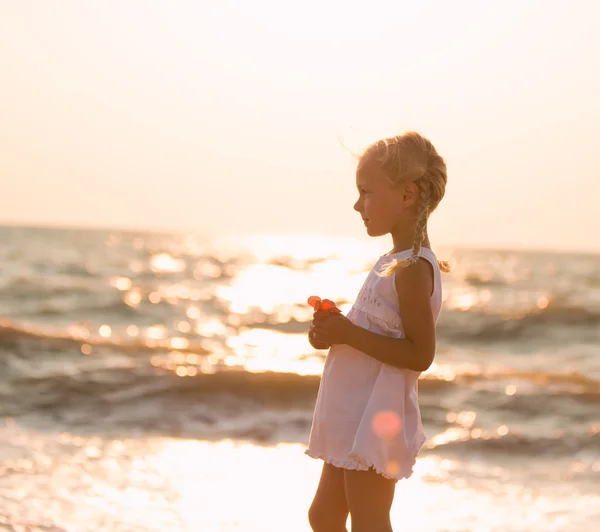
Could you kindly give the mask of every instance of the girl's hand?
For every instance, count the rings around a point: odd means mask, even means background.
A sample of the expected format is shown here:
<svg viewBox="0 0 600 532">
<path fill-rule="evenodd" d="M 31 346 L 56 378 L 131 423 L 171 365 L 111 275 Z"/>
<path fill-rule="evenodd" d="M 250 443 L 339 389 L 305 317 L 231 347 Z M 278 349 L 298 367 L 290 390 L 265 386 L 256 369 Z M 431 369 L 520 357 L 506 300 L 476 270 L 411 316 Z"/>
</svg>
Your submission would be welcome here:
<svg viewBox="0 0 600 532">
<path fill-rule="evenodd" d="M 314 337 L 321 341 L 331 345 L 336 344 L 344 344 L 348 342 L 348 338 L 355 326 L 348 318 L 341 314 L 332 314 L 326 311 L 319 311 L 314 313 L 314 317 L 312 327 L 314 327 Z"/>
<path fill-rule="evenodd" d="M 330 349 L 331 345 L 323 340 L 317 333 L 315 328 L 314 321 L 310 326 L 308 332 L 308 336 L 309 342 L 313 348 L 318 350 L 325 349 Z"/>
</svg>

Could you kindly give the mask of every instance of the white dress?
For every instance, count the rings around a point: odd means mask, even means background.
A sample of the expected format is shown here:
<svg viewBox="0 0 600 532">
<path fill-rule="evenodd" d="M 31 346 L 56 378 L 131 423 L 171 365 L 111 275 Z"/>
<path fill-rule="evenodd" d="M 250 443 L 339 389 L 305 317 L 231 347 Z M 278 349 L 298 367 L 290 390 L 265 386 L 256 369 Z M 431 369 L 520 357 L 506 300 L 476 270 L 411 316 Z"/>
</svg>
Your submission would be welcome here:
<svg viewBox="0 0 600 532">
<path fill-rule="evenodd" d="M 426 439 L 422 425 L 418 402 L 417 379 L 421 373 L 410 370 L 399 369 L 379 361 L 345 344 L 331 346 L 327 356 L 319 390 L 306 454 L 341 468 L 356 470 L 373 469 L 387 478 L 394 480 L 410 477 L 418 454 Z M 366 279 L 347 317 L 355 324 L 376 333 L 391 337 L 402 338 L 404 334 L 393 276 L 382 277 L 378 272 L 389 260 L 409 258 L 413 250 L 381 256 Z M 373 418 L 381 411 L 392 411 L 399 416 L 401 423 L 400 435 L 385 441 L 372 430 Z M 441 308 L 441 275 L 434 252 L 423 247 L 419 255 L 433 264 L 434 286 L 430 302 L 436 322 Z"/>
</svg>

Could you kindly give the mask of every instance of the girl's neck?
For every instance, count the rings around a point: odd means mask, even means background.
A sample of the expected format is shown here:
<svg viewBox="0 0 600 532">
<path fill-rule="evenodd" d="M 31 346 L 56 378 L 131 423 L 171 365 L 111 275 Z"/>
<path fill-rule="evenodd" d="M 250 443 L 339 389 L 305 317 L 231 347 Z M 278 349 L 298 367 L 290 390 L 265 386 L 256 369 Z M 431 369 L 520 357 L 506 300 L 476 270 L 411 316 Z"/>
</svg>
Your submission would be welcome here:
<svg viewBox="0 0 600 532">
<path fill-rule="evenodd" d="M 397 234 L 392 233 L 393 247 L 392 251 L 389 253 L 396 253 L 410 249 L 412 249 L 414 241 L 414 234 Z M 425 237 L 422 243 L 421 242 L 421 247 L 427 248 L 431 247 L 427 232 L 425 229 Z"/>
</svg>

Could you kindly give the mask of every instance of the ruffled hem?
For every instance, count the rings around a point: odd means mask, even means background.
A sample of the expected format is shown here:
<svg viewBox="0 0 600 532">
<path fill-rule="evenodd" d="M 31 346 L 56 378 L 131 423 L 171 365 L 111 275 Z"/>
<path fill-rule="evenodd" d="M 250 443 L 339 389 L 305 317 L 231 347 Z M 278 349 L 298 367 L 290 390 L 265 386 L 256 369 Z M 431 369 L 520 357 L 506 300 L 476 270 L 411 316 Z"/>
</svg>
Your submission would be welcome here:
<svg viewBox="0 0 600 532">
<path fill-rule="evenodd" d="M 336 458 L 312 452 L 309 448 L 304 452 L 308 456 L 315 459 L 320 459 L 327 463 L 339 468 L 349 470 L 354 470 L 367 471 L 371 469 L 385 478 L 397 482 L 402 479 L 408 479 L 413 473 L 412 465 L 409 472 L 400 476 L 393 476 L 381 469 L 375 466 L 372 462 L 367 460 L 362 456 L 355 453 L 350 453 L 350 459 L 346 459 Z"/>
<path fill-rule="evenodd" d="M 366 467 L 359 464 L 351 460 L 346 460 L 335 458 L 320 454 L 314 453 L 308 449 L 305 452 L 305 454 L 312 458 L 317 459 L 321 459 L 327 463 L 339 468 L 350 470 L 368 470 L 368 466 Z"/>
</svg>

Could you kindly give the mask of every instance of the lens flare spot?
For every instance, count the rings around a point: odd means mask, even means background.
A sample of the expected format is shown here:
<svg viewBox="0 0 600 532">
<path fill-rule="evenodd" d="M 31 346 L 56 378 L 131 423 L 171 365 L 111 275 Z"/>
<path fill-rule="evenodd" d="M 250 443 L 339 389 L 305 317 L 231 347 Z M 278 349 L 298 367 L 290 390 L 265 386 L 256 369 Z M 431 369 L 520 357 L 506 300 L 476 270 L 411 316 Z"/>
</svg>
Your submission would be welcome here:
<svg viewBox="0 0 600 532">
<path fill-rule="evenodd" d="M 386 468 L 386 472 L 389 474 L 394 476 L 398 474 L 400 470 L 399 464 L 398 462 L 394 460 L 390 460 L 387 465 Z"/>
<path fill-rule="evenodd" d="M 372 428 L 376 435 L 383 439 L 389 439 L 394 437 L 400 433 L 401 427 L 401 419 L 397 413 L 390 411 L 381 411 L 373 417 Z"/>
</svg>

